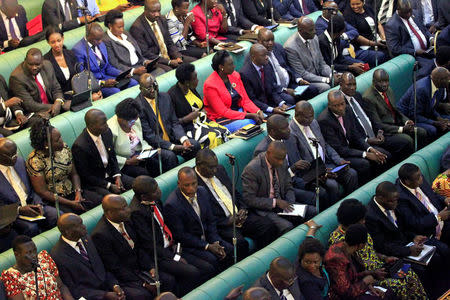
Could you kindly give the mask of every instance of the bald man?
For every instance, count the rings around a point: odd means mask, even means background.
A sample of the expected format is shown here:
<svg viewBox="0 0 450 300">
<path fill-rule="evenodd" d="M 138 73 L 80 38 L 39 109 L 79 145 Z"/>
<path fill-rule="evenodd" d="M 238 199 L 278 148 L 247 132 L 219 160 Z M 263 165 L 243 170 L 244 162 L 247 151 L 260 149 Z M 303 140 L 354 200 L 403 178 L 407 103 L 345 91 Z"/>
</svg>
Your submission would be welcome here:
<svg viewBox="0 0 450 300">
<path fill-rule="evenodd" d="M 104 197 L 102 203 L 103 215 L 92 232 L 92 239 L 101 258 L 105 266 L 105 269 L 113 274 L 121 286 L 130 288 L 133 295 L 127 290 L 127 298 L 136 299 L 149 299 L 156 294 L 155 286 L 150 284 L 156 279 L 153 258 L 150 254 L 142 248 L 137 238 L 137 235 L 130 219 L 130 210 L 125 199 L 121 195 L 109 194 Z M 161 271 L 159 273 L 162 291 L 172 291 L 175 285 L 175 278 Z"/>
<path fill-rule="evenodd" d="M 83 17 L 78 17 L 78 11 L 77 9 L 78 5 L 76 0 L 69 0 L 65 1 L 55 0 L 44 0 L 42 7 L 42 24 L 44 29 L 48 26 L 56 26 L 65 31 L 74 29 L 86 23 L 86 19 Z M 91 21 L 92 17 L 88 16 L 87 21 Z"/>
<path fill-rule="evenodd" d="M 450 72 L 448 69 L 441 67 L 436 67 L 430 75 L 417 81 L 416 92 L 417 90 L 417 102 L 416 111 L 414 108 L 414 86 L 412 85 L 397 103 L 398 110 L 413 120 L 415 111 L 417 114 L 417 126 L 425 129 L 429 137 L 433 139 L 439 135 L 447 132 L 450 124 L 450 116 L 446 115 L 442 115 L 436 110 L 442 102 L 446 102 L 447 96 L 447 92 L 446 88 L 449 86 L 450 78 Z"/>
<path fill-rule="evenodd" d="M 271 300 L 271 297 L 269 292 L 265 289 L 261 287 L 253 287 L 244 292 L 243 296 L 243 300 Z"/>
</svg>

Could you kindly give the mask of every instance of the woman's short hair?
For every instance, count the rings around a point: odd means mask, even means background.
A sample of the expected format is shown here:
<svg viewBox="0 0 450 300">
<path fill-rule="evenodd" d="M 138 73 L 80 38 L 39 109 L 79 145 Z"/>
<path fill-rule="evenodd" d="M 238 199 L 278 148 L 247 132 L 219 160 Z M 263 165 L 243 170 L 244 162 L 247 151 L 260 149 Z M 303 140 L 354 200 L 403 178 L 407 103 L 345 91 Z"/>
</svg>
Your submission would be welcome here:
<svg viewBox="0 0 450 300">
<path fill-rule="evenodd" d="M 230 56 L 230 55 L 227 51 L 223 50 L 219 50 L 221 51 L 216 52 L 213 57 L 212 60 L 212 65 L 213 70 L 217 72 L 219 69 L 219 65 L 223 65 L 225 61 L 226 58 Z"/>
<path fill-rule="evenodd" d="M 108 12 L 105 16 L 104 24 L 106 28 L 109 28 L 109 25 L 113 25 L 117 19 L 123 19 L 123 14 L 121 11 L 113 9 L 113 10 L 108 11 Z"/>
<path fill-rule="evenodd" d="M 23 244 L 30 242 L 32 242 L 32 240 L 29 236 L 23 235 L 17 235 L 12 242 L 12 247 L 13 251 L 17 251 L 19 246 L 21 246 Z"/>
<path fill-rule="evenodd" d="M 141 111 L 141 107 L 140 105 L 135 99 L 131 98 L 127 98 L 119 103 L 116 107 L 115 109 L 115 113 L 117 117 L 123 119 L 127 121 L 130 121 L 138 118 Z"/>
<path fill-rule="evenodd" d="M 298 252 L 298 261 L 302 260 L 306 253 L 307 254 L 318 253 L 322 258 L 325 254 L 325 248 L 320 241 L 315 238 L 306 238 L 299 247 Z"/>
<path fill-rule="evenodd" d="M 64 36 L 63 32 L 59 27 L 50 25 L 46 27 L 45 32 L 45 37 L 47 41 L 48 42 L 51 35 L 55 33 L 59 33 L 62 36 Z"/>
<path fill-rule="evenodd" d="M 358 223 L 360 221 L 365 218 L 366 212 L 366 208 L 359 200 L 355 199 L 345 199 L 341 204 L 338 209 L 336 214 L 338 221 L 341 225 L 347 226 Z"/>
<path fill-rule="evenodd" d="M 185 83 L 191 80 L 191 76 L 194 71 L 195 71 L 195 67 L 193 64 L 189 63 L 184 63 L 182 64 L 176 68 L 176 73 L 175 73 L 177 80 L 181 83 Z"/>
<path fill-rule="evenodd" d="M 185 2 L 189 2 L 189 0 L 172 0 L 171 2 L 172 8 L 179 7 Z"/>
<path fill-rule="evenodd" d="M 349 246 L 353 246 L 363 244 L 365 244 L 367 241 L 368 232 L 365 226 L 361 224 L 353 224 L 348 227 L 345 234 L 345 241 Z"/>
<path fill-rule="evenodd" d="M 44 150 L 47 142 L 48 140 L 47 131 L 47 127 L 51 136 L 51 133 L 54 128 L 50 123 L 48 119 L 43 118 L 39 116 L 36 116 L 32 122 L 32 124 L 30 130 L 30 142 L 32 147 L 36 150 Z"/>
</svg>

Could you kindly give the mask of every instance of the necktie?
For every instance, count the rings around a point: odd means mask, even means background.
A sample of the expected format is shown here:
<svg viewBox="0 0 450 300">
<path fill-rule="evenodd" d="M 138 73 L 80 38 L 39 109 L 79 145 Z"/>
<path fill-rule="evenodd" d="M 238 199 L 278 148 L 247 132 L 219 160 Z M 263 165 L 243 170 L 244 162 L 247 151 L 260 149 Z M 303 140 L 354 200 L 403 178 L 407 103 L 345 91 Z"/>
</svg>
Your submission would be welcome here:
<svg viewBox="0 0 450 300">
<path fill-rule="evenodd" d="M 119 231 L 124 238 L 132 249 L 134 249 L 134 242 L 125 230 L 124 225 L 124 223 L 123 222 L 119 224 Z"/>
<path fill-rule="evenodd" d="M 286 295 L 285 297 L 282 290 L 280 293 L 280 300 L 287 300 Z"/>
<path fill-rule="evenodd" d="M 339 122 L 343 131 L 345 136 L 346 136 L 346 131 L 344 123 L 343 118 L 342 116 L 339 116 L 338 119 Z"/>
<path fill-rule="evenodd" d="M 410 29 L 416 37 L 418 39 L 420 46 L 422 50 L 426 50 L 426 45 L 422 39 L 420 35 L 415 29 L 410 22 L 409 20 L 410 19 L 406 20 L 408 25 Z"/>
<path fill-rule="evenodd" d="M 276 199 L 280 198 L 280 188 L 277 175 L 275 168 L 272 167 L 272 185 L 274 192 L 274 198 Z"/>
<path fill-rule="evenodd" d="M 200 207 L 199 207 L 197 199 L 194 197 L 190 198 L 189 197 L 189 202 L 190 202 L 193 209 L 197 215 L 199 219 L 200 224 L 202 229 L 202 233 L 201 238 L 203 240 L 205 240 L 205 234 L 203 224 L 201 218 L 201 214 Z"/>
<path fill-rule="evenodd" d="M 361 124 L 368 137 L 371 138 L 375 137 L 372 127 L 370 125 L 369 121 L 366 116 L 364 112 L 362 111 L 360 107 L 356 102 L 353 97 L 349 100 L 349 102 L 357 118 Z"/>
<path fill-rule="evenodd" d="M 279 62 L 275 55 L 274 55 L 272 51 L 269 55 L 269 61 L 275 71 L 276 78 L 277 82 L 277 84 L 282 86 L 283 87 L 287 87 L 289 83 L 289 74 L 283 68 L 279 63 Z"/>
<path fill-rule="evenodd" d="M 302 2 L 302 7 L 304 15 L 310 14 L 310 12 L 308 8 L 305 0 L 301 0 Z"/>
<path fill-rule="evenodd" d="M 261 83 L 262 83 L 263 90 L 265 90 L 265 76 L 264 67 L 261 67 L 260 70 Z"/>
<path fill-rule="evenodd" d="M 35 77 L 35 81 L 37 85 L 39 91 L 41 102 L 44 104 L 49 104 L 48 98 L 46 93 L 43 87 L 39 81 L 36 75 Z"/>
<path fill-rule="evenodd" d="M 304 130 L 306 134 L 307 138 L 311 138 L 315 138 L 314 133 L 313 135 L 311 128 L 310 130 L 310 126 L 304 126 Z M 319 142 L 318 146 L 318 150 L 319 156 L 323 159 L 321 160 L 325 161 L 325 159 L 322 147 Z M 313 155 L 316 159 L 315 155 L 315 151 L 313 151 Z M 308 139 L 307 139 L 307 143 L 311 143 Z"/>
<path fill-rule="evenodd" d="M 105 148 L 103 144 L 102 146 L 101 140 L 101 136 L 100 136 L 96 139 L 95 143 L 101 157 L 102 161 L 103 164 L 105 168 L 108 164 L 108 156 Z"/>
<path fill-rule="evenodd" d="M 161 214 L 157 206 L 155 204 L 153 207 L 155 216 L 157 219 L 160 225 L 163 230 L 165 236 L 170 243 L 172 243 L 173 239 L 172 234 L 170 230 L 165 223 Z"/>
<path fill-rule="evenodd" d="M 18 39 L 18 38 L 16 34 L 14 26 L 12 20 L 12 18 L 8 18 L 9 22 L 9 29 L 11 37 L 11 39 Z"/>
<path fill-rule="evenodd" d="M 438 211 L 434 211 L 432 207 L 430 206 L 429 199 L 425 199 L 420 192 L 418 188 L 415 190 L 415 194 L 417 198 L 425 207 L 429 212 L 436 215 Z M 439 222 L 438 223 L 436 227 L 436 238 L 438 239 L 440 238 L 442 229 Z"/>
<path fill-rule="evenodd" d="M 209 179 L 209 180 L 214 190 L 218 196 L 224 204 L 228 210 L 231 215 L 233 211 L 233 206 L 232 199 L 228 197 L 228 195 L 220 188 L 217 185 L 214 179 L 214 177 L 210 178 Z M 235 210 L 237 213 L 237 209 L 235 206 Z"/>
<path fill-rule="evenodd" d="M 394 219 L 392 214 L 390 210 L 385 210 L 386 213 L 388 218 L 395 226 L 396 227 L 398 227 L 397 223 Z"/>
<path fill-rule="evenodd" d="M 72 20 L 71 12 L 68 0 L 66 0 L 65 3 L 64 9 L 65 21 L 69 21 Z"/>
<path fill-rule="evenodd" d="M 437 94 L 439 90 L 436 90 L 432 97 L 431 104 L 433 108 L 435 107 L 437 100 L 436 102 L 437 96 Z"/>
<path fill-rule="evenodd" d="M 349 47 L 347 49 L 349 54 L 352 58 L 356 58 L 356 55 L 354 47 L 352 44 L 349 44 Z"/>
<path fill-rule="evenodd" d="M 388 17 L 388 13 L 390 8 L 390 4 L 391 0 L 383 0 L 383 1 L 380 8 L 378 17 L 381 24 L 384 24 L 386 20 Z"/>
<path fill-rule="evenodd" d="M 80 254 L 83 258 L 84 259 L 87 261 L 89 261 L 89 257 L 88 254 L 85 249 L 83 245 L 79 240 L 76 244 L 77 247 L 79 248 Z"/>
<path fill-rule="evenodd" d="M 163 135 L 163 140 L 168 141 L 170 141 L 170 139 L 164 126 L 164 125 L 162 121 L 161 114 L 159 111 L 158 117 L 158 121 L 162 131 Z M 156 104 L 154 99 L 149 99 L 148 101 L 152 108 L 156 116 Z"/>
<path fill-rule="evenodd" d="M 383 93 L 382 92 L 383 96 L 385 102 L 388 107 L 388 108 L 390 111 L 393 118 L 394 122 L 396 122 L 396 117 L 395 112 L 388 98 L 386 93 L 384 91 Z"/>
<path fill-rule="evenodd" d="M 166 46 L 163 38 L 159 32 L 156 27 L 156 22 L 157 21 L 153 22 L 151 26 L 157 40 L 161 55 L 163 58 L 170 59 L 169 55 L 168 55 Z"/>
<path fill-rule="evenodd" d="M 233 8 L 231 1 L 232 0 L 227 0 L 227 5 L 229 9 L 229 14 L 231 25 L 232 26 L 236 25 L 236 21 Z"/>
<path fill-rule="evenodd" d="M 13 177 L 11 169 L 13 167 L 9 167 L 6 169 L 7 177 L 8 175 L 8 180 L 19 198 L 21 206 L 26 206 L 27 204 L 26 200 L 27 200 L 28 197 L 26 192 L 19 182 L 18 182 L 16 178 Z"/>
</svg>

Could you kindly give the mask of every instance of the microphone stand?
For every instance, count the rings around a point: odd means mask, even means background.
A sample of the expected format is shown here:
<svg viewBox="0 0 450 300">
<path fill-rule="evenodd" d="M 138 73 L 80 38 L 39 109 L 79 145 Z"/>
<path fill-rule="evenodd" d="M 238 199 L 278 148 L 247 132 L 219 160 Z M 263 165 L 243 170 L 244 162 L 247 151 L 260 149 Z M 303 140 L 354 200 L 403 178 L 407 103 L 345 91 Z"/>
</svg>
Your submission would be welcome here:
<svg viewBox="0 0 450 300">
<path fill-rule="evenodd" d="M 154 253 L 155 271 L 155 284 L 157 292 L 157 296 L 161 295 L 160 294 L 160 285 L 159 274 L 158 261 L 158 257 L 156 245 L 155 226 L 155 220 L 154 222 L 155 215 L 154 211 L 156 204 L 157 203 L 153 202 L 155 204 L 150 204 L 150 206 L 152 210 L 152 226 L 153 246 Z"/>
<path fill-rule="evenodd" d="M 330 12 L 330 19 L 329 21 L 331 25 L 331 38 L 332 42 L 331 43 L 331 76 L 331 88 L 334 87 L 334 68 L 335 70 L 334 61 L 335 60 L 334 53 L 335 42 L 334 39 L 334 26 L 332 21 L 333 21 L 334 12 L 332 9 Z"/>
<path fill-rule="evenodd" d="M 209 35 L 208 15 L 207 6 L 207 0 L 202 0 L 204 1 L 204 5 L 205 19 L 206 33 L 205 37 L 206 39 L 207 55 L 209 55 L 210 54 Z"/>
<path fill-rule="evenodd" d="M 413 68 L 413 82 L 414 102 L 414 150 L 416 153 L 418 144 L 417 137 L 417 125 L 416 127 L 417 121 L 417 89 L 416 84 L 417 78 L 417 70 L 418 64 L 419 63 L 415 62 Z"/>
<path fill-rule="evenodd" d="M 39 300 L 40 296 L 39 298 L 39 291 L 38 278 L 38 274 L 37 276 L 38 271 L 37 270 L 39 265 L 38 264 L 38 263 L 33 262 L 32 265 L 34 269 L 35 284 L 36 288 L 36 299 Z"/>
<path fill-rule="evenodd" d="M 315 191 L 315 197 L 316 209 L 318 215 L 319 213 L 319 196 L 320 192 L 319 179 L 319 156 L 318 149 L 319 145 L 318 140 L 314 139 L 310 139 L 311 143 L 315 149 L 316 158 L 315 171 L 315 186 L 316 184 Z"/>
<path fill-rule="evenodd" d="M 88 75 L 87 88 L 90 92 L 90 98 L 92 102 L 92 87 L 91 68 L 89 56 L 89 48 L 87 39 L 88 35 L 88 27 L 87 16 L 89 11 L 88 10 L 88 5 L 87 0 L 84 0 L 84 7 L 78 7 L 82 12 L 85 19 L 85 33 L 86 45 L 85 45 L 87 65 L 86 66 L 88 71 Z"/>
<path fill-rule="evenodd" d="M 273 0 L 271 0 L 270 3 L 270 7 L 271 19 L 272 25 L 275 25 L 274 15 Z"/>
<path fill-rule="evenodd" d="M 55 196 L 55 208 L 57 212 L 57 216 L 59 220 L 60 215 L 59 204 L 59 197 L 57 196 L 55 183 L 54 168 L 54 162 L 53 151 L 51 142 L 51 138 L 49 126 L 47 126 L 46 131 L 47 137 L 48 151 L 49 149 L 50 165 L 51 174 L 52 186 L 52 191 Z"/>
<path fill-rule="evenodd" d="M 234 264 L 238 263 L 237 262 L 237 245 L 236 224 L 236 218 L 235 191 L 235 156 L 232 155 L 227 153 L 226 155 L 229 159 L 229 163 L 232 167 L 232 198 L 233 212 L 232 210 L 233 218 L 233 237 L 232 242 L 233 240 L 234 260 Z"/>
<path fill-rule="evenodd" d="M 155 90 L 155 109 L 156 121 L 157 123 L 155 127 L 156 127 L 157 145 L 158 159 L 160 175 L 163 174 L 162 167 L 161 147 L 160 144 L 160 128 L 159 119 L 160 115 L 159 106 L 159 99 L 158 95 L 159 87 L 157 82 L 155 78 L 155 80 L 153 86 Z"/>
<path fill-rule="evenodd" d="M 378 28 L 378 23 L 377 6 L 377 0 L 373 0 L 374 2 L 375 18 L 374 23 L 375 21 L 374 33 L 374 37 L 375 47 L 374 45 L 375 53 L 375 67 L 379 66 L 378 65 L 378 49 L 377 42 Z"/>
</svg>

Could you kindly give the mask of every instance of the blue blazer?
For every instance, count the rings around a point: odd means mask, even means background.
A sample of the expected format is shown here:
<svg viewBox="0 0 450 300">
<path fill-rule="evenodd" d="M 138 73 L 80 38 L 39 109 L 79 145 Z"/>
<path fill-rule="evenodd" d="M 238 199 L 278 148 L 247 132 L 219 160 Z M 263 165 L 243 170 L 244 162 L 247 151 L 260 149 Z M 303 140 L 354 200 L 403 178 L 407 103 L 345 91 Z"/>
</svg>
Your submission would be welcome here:
<svg viewBox="0 0 450 300">
<path fill-rule="evenodd" d="M 435 95 L 436 96 L 432 97 L 431 77 L 430 75 L 417 81 L 417 87 L 416 85 L 417 95 L 417 105 L 416 109 L 417 115 L 417 123 L 424 123 L 432 125 L 436 118 L 441 115 L 435 109 L 440 102 L 445 100 L 446 96 L 446 92 L 445 88 L 441 88 L 437 90 Z M 402 97 L 397 104 L 397 108 L 404 114 L 411 119 L 414 120 L 414 89 L 412 84 L 407 91 Z"/>
<path fill-rule="evenodd" d="M 298 18 L 305 15 L 300 5 L 299 0 L 273 0 L 273 5 L 276 10 L 280 13 L 283 19 L 289 19 Z M 305 0 L 308 9 L 310 14 L 311 13 L 317 11 L 317 8 L 313 0 Z"/>
<path fill-rule="evenodd" d="M 91 70 L 97 80 L 104 80 L 117 77 L 121 72 L 121 71 L 112 66 L 109 62 L 107 51 L 105 44 L 103 42 L 97 47 L 99 48 L 104 60 L 104 63 L 100 65 L 97 63 L 97 59 L 95 54 L 89 46 L 89 58 Z M 83 38 L 77 44 L 76 43 L 72 49 L 78 61 L 83 64 L 83 68 L 87 68 L 86 43 L 88 42 Z"/>
</svg>

